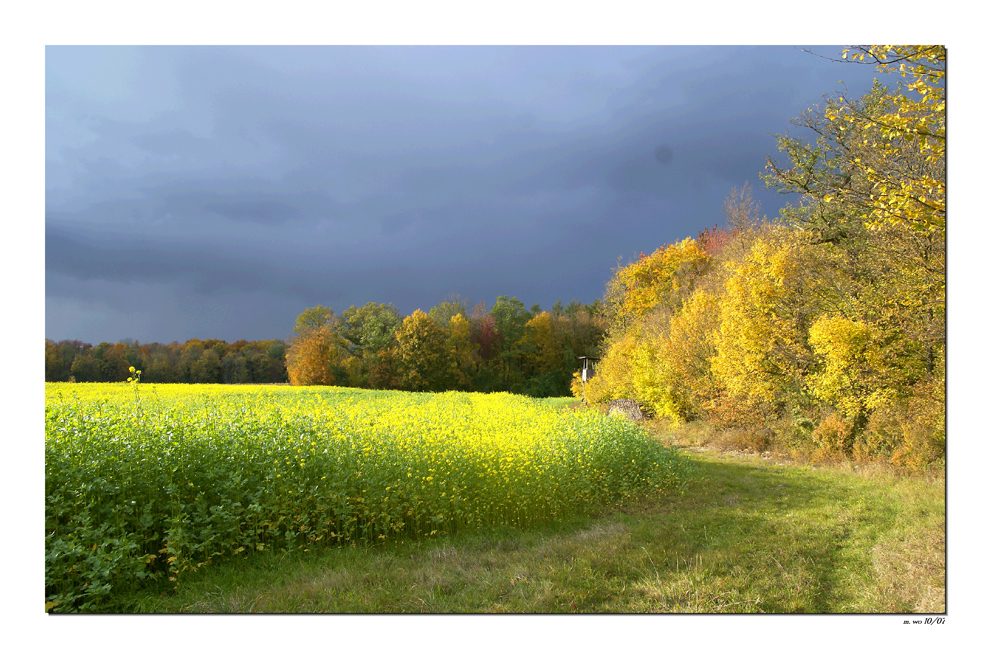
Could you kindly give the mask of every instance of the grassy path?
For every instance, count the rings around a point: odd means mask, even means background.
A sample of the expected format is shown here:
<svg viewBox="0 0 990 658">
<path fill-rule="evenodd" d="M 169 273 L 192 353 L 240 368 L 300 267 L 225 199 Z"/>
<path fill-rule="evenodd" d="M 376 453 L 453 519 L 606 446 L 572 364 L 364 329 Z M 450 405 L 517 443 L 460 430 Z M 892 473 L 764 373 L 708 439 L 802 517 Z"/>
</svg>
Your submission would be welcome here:
<svg viewBox="0 0 990 658">
<path fill-rule="evenodd" d="M 286 555 L 262 554 L 192 575 L 177 595 L 152 590 L 123 602 L 127 609 L 160 612 L 635 612 L 821 613 L 944 612 L 945 516 L 944 480 L 894 477 L 883 472 L 855 472 L 848 467 L 812 468 L 714 452 L 684 451 L 693 465 L 693 479 L 684 493 L 639 501 L 601 518 L 574 520 L 532 530 L 495 529 L 480 533 Z"/>
</svg>

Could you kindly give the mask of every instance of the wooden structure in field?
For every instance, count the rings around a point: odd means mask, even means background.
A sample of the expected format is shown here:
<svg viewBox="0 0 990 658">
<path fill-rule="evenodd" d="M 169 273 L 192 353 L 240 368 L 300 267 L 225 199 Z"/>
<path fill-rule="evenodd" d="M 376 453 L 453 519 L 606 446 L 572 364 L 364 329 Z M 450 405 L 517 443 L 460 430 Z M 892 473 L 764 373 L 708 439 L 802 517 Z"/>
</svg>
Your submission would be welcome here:
<svg viewBox="0 0 990 658">
<path fill-rule="evenodd" d="M 582 362 L 581 376 L 583 384 L 595 375 L 594 367 L 594 363 L 600 360 L 599 358 L 595 357 L 582 356 L 577 358 Z"/>
<path fill-rule="evenodd" d="M 595 375 L 594 363 L 600 360 L 600 358 L 596 357 L 581 356 L 577 358 L 582 362 L 581 374 L 582 388 L 582 402 L 587 403 L 584 391 L 585 383 Z"/>
</svg>

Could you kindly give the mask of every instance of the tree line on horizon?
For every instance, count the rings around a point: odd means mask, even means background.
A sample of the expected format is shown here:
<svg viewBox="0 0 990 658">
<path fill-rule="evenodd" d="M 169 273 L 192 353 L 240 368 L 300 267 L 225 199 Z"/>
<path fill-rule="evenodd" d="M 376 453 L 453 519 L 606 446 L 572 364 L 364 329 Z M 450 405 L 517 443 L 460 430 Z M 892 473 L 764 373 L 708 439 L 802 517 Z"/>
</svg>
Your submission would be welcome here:
<svg viewBox="0 0 990 658">
<path fill-rule="evenodd" d="M 288 346 L 284 340 L 236 341 L 231 343 L 218 339 L 192 339 L 181 343 L 174 341 L 168 344 L 154 342 L 142 344 L 135 340 L 127 340 L 114 343 L 102 342 L 95 346 L 78 340 L 64 340 L 57 342 L 45 339 L 45 380 L 49 382 L 124 382 L 131 376 L 130 367 L 141 371 L 140 381 L 152 383 L 220 383 L 235 384 L 258 383 L 284 383 L 288 381 L 285 365 L 285 356 Z"/>
<path fill-rule="evenodd" d="M 298 316 L 285 358 L 289 382 L 298 385 L 331 385 L 415 391 L 440 391 L 453 390 L 487 392 L 505 391 L 539 397 L 570 395 L 570 382 L 578 365 L 578 357 L 596 352 L 604 334 L 602 303 L 558 302 L 547 312 L 536 303 L 527 309 L 516 297 L 499 296 L 490 310 L 484 301 L 468 309 L 470 303 L 454 295 L 426 312 L 419 309 L 404 318 L 393 305 L 370 302 L 361 307 L 352 306 L 338 316 L 333 309 L 322 305 L 306 309 Z"/>
<path fill-rule="evenodd" d="M 558 302 L 547 312 L 536 303 L 528 308 L 515 297 L 500 296 L 489 310 L 484 302 L 474 305 L 453 295 L 427 312 L 419 310 L 405 317 L 392 305 L 370 302 L 360 307 L 352 306 L 339 315 L 326 305 L 307 308 L 298 316 L 289 340 L 235 341 L 191 339 L 183 343 L 142 343 L 132 340 L 94 345 L 76 340 L 45 341 L 45 381 L 124 382 L 131 376 L 130 367 L 140 371 L 142 383 L 214 383 L 235 384 L 290 383 L 300 385 L 329 385 L 417 391 L 461 390 L 486 392 L 509 391 L 538 397 L 570 395 L 570 380 L 578 366 L 577 356 L 595 355 L 604 334 L 603 303 Z"/>
</svg>

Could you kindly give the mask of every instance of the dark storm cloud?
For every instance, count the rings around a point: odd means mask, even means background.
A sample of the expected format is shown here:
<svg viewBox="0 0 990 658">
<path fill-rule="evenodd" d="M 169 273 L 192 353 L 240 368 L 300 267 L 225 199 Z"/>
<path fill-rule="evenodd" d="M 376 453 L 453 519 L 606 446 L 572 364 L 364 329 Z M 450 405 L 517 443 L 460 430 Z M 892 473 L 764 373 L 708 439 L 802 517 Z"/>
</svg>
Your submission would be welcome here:
<svg viewBox="0 0 990 658">
<path fill-rule="evenodd" d="M 272 279 L 264 264 L 247 252 L 233 253 L 221 243 L 209 244 L 181 244 L 166 242 L 148 243 L 141 239 L 108 234 L 85 238 L 51 225 L 46 227 L 46 268 L 47 272 L 82 281 L 135 282 L 152 282 L 186 288 L 201 294 L 210 294 L 226 292 L 258 292 L 273 287 L 278 288 L 278 282 Z"/>
<path fill-rule="evenodd" d="M 722 200 L 748 180 L 769 215 L 784 201 L 761 189 L 758 177 L 776 144 L 770 132 L 787 132 L 787 121 L 837 87 L 839 77 L 860 76 L 850 85 L 865 89 L 873 71 L 839 66 L 789 48 L 353 48 L 50 48 L 46 50 L 46 254 L 48 337 L 99 340 L 124 334 L 143 340 L 184 339 L 194 334 L 233 338 L 282 337 L 294 314 L 319 302 L 342 309 L 370 301 L 395 303 L 404 313 L 436 304 L 452 291 L 489 304 L 502 293 L 530 303 L 599 297 L 616 260 L 686 237 L 721 220 Z M 167 327 L 173 336 L 139 336 L 146 326 Z M 135 316 L 162 319 L 120 327 Z M 126 295 L 127 286 L 142 287 L 144 298 Z"/>
</svg>

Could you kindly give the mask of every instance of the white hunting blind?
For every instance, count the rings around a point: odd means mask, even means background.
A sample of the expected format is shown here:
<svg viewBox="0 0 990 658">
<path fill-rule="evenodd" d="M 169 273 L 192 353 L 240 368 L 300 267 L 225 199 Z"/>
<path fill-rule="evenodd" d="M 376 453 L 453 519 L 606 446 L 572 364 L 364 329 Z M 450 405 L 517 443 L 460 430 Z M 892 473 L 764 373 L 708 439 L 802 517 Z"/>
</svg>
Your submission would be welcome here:
<svg viewBox="0 0 990 658">
<path fill-rule="evenodd" d="M 587 381 L 594 376 L 594 363 L 601 359 L 595 357 L 581 356 L 577 358 L 582 362 L 581 376 L 582 386 L 582 403 L 587 404 L 584 387 Z"/>
<path fill-rule="evenodd" d="M 581 378 L 582 382 L 586 382 L 595 375 L 594 363 L 601 359 L 594 357 L 582 356 L 577 358 L 582 361 Z"/>
</svg>

